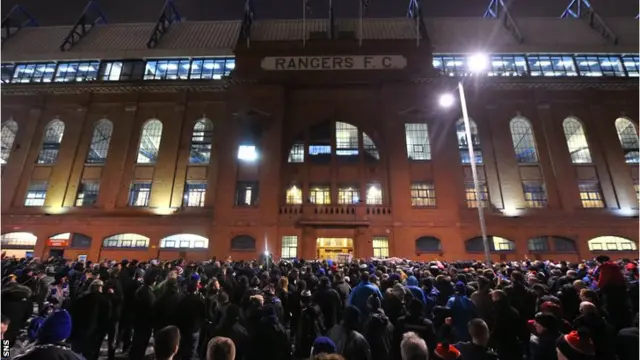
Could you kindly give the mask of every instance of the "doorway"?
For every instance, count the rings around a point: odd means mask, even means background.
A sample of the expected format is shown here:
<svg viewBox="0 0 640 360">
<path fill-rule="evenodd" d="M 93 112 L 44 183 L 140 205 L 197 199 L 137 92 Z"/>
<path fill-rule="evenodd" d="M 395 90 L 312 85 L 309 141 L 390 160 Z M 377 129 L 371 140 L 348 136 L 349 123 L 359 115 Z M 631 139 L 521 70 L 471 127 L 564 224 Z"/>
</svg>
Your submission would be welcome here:
<svg viewBox="0 0 640 360">
<path fill-rule="evenodd" d="M 354 251 L 352 238 L 317 238 L 317 259 L 326 260 L 330 260 L 337 261 L 341 254 L 348 255 L 353 255 Z"/>
<path fill-rule="evenodd" d="M 64 252 L 64 250 L 62 249 L 50 249 L 49 252 L 49 257 L 56 258 L 63 258 Z"/>
</svg>

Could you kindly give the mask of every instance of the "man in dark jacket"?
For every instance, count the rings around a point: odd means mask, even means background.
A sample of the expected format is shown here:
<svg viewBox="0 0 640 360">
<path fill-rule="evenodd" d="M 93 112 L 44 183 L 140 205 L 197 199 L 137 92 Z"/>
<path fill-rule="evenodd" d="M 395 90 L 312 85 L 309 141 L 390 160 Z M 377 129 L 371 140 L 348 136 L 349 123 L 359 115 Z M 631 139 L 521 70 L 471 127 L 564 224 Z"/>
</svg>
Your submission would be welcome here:
<svg viewBox="0 0 640 360">
<path fill-rule="evenodd" d="M 511 275 L 512 284 L 508 286 L 504 289 L 509 301 L 523 319 L 531 319 L 535 316 L 536 300 L 536 294 L 526 286 L 524 275 L 518 271 L 514 271 Z"/>
<path fill-rule="evenodd" d="M 141 286 L 144 273 L 142 269 L 127 268 L 120 276 L 119 280 L 123 291 L 123 297 L 122 314 L 118 326 L 118 346 L 122 343 L 122 352 L 126 354 L 131 344 L 131 335 L 133 324 L 133 320 L 135 316 L 135 295 L 137 291 Z M 134 276 L 132 280 L 128 278 L 127 273 L 129 273 L 133 270 Z"/>
<path fill-rule="evenodd" d="M 28 301 L 32 294 L 31 290 L 27 287 L 18 284 L 14 275 L 10 275 L 8 282 L 4 285 L 1 293 L 2 313 L 8 317 L 10 321 L 8 328 L 3 337 L 4 340 L 8 340 L 12 346 L 19 332 L 24 326 L 27 320 L 33 311 L 33 306 L 31 301 Z"/>
<path fill-rule="evenodd" d="M 70 336 L 72 327 L 72 321 L 70 316 L 66 310 L 58 310 L 47 318 L 38 332 L 37 339 L 33 347 L 23 354 L 14 358 L 14 360 L 81 360 L 82 358 L 71 350 L 63 341 Z"/>
<path fill-rule="evenodd" d="M 323 315 L 324 324 L 327 329 L 331 328 L 341 320 L 340 315 L 340 311 L 342 308 L 342 302 L 339 293 L 335 290 L 331 288 L 329 279 L 324 276 L 320 278 L 320 287 L 313 296 L 313 300 L 319 307 Z"/>
<path fill-rule="evenodd" d="M 329 332 L 328 337 L 335 343 L 338 353 L 343 356 L 346 360 L 371 360 L 372 357 L 370 345 L 361 333 L 357 331 L 361 317 L 358 308 L 354 306 L 348 306 L 345 310 L 345 315 L 341 324 L 334 326 Z"/>
<path fill-rule="evenodd" d="M 287 360 L 291 358 L 291 344 L 286 330 L 279 321 L 277 315 L 276 310 L 273 305 L 268 305 L 263 308 L 262 317 L 257 327 L 254 335 L 250 341 L 250 360 L 261 360 L 265 358 Z"/>
<path fill-rule="evenodd" d="M 153 288 L 155 281 L 155 276 L 149 275 L 144 278 L 144 285 L 136 291 L 133 306 L 135 310 L 133 319 L 134 333 L 131 347 L 129 357 L 132 360 L 142 359 L 150 339 L 152 333 L 154 318 L 153 308 L 156 300 Z"/>
<path fill-rule="evenodd" d="M 347 301 L 349 297 L 351 292 L 351 288 L 349 284 L 345 282 L 343 273 L 337 273 L 334 277 L 334 288 L 338 293 L 340 297 L 342 304 L 341 309 L 344 309 L 347 305 Z"/>
<path fill-rule="evenodd" d="M 362 334 L 371 346 L 372 360 L 387 360 L 391 358 L 392 350 L 392 345 L 394 328 L 387 316 L 385 314 L 381 307 L 381 302 L 377 297 L 373 296 L 369 298 L 368 305 L 370 309 L 368 317 L 365 321 Z"/>
<path fill-rule="evenodd" d="M 529 347 L 529 360 L 557 360 L 556 341 L 560 336 L 561 334 L 558 329 L 558 320 L 552 314 L 542 313 L 537 313 L 534 319 L 535 334 L 531 335 Z"/>
<path fill-rule="evenodd" d="M 326 329 L 322 317 L 322 312 L 318 310 L 311 300 L 311 294 L 307 289 L 300 294 L 300 300 L 302 308 L 295 337 L 295 356 L 298 357 L 305 358 L 309 356 L 311 348 L 315 339 L 320 336 L 326 333 Z"/>
<path fill-rule="evenodd" d="M 431 355 L 437 343 L 437 340 L 433 324 L 431 321 L 423 316 L 423 303 L 413 298 L 409 303 L 407 315 L 400 317 L 398 320 L 394 330 L 393 351 L 394 354 L 400 354 L 400 342 L 401 344 L 403 334 L 407 332 L 414 332 L 422 338 L 426 343 Z"/>
<path fill-rule="evenodd" d="M 249 346 L 249 336 L 247 331 L 240 323 L 240 308 L 234 304 L 229 304 L 226 309 L 224 316 L 220 324 L 216 326 L 212 333 L 212 337 L 223 337 L 230 338 L 236 346 L 236 360 L 245 360 L 246 346 Z"/>
<path fill-rule="evenodd" d="M 494 305 L 494 317 L 493 322 L 494 326 L 491 330 L 490 342 L 492 347 L 497 351 L 498 355 L 501 360 L 520 360 L 523 354 L 522 343 L 524 333 L 527 333 L 526 321 L 521 318 L 517 310 L 510 304 L 509 300 L 504 292 L 500 290 L 494 290 L 491 294 Z"/>
<path fill-rule="evenodd" d="M 115 271 L 110 275 L 110 279 L 105 283 L 105 296 L 111 304 L 111 311 L 108 326 L 107 336 L 108 340 L 108 360 L 112 360 L 115 358 L 116 342 L 116 338 L 119 321 L 121 317 L 124 297 L 122 288 L 118 273 Z"/>
<path fill-rule="evenodd" d="M 104 283 L 100 280 L 95 280 L 91 285 L 88 293 L 81 296 L 72 304 L 71 313 L 73 324 L 71 337 L 73 350 L 80 353 L 88 360 L 95 360 L 99 357 L 100 347 L 107 332 L 111 315 L 111 302 L 102 294 Z"/>
<path fill-rule="evenodd" d="M 206 316 L 206 305 L 203 297 L 198 290 L 199 278 L 192 278 L 187 286 L 187 295 L 179 302 L 175 312 L 175 323 L 180 330 L 181 337 L 179 350 L 176 358 L 184 360 L 194 360 L 198 358 L 197 352 L 200 333 L 204 321 Z"/>
<path fill-rule="evenodd" d="M 458 342 L 455 346 L 461 353 L 461 360 L 498 360 L 498 356 L 491 350 L 488 347 L 490 336 L 489 329 L 486 323 L 481 319 L 477 318 L 469 321 L 468 331 L 471 336 L 471 342 Z"/>
</svg>

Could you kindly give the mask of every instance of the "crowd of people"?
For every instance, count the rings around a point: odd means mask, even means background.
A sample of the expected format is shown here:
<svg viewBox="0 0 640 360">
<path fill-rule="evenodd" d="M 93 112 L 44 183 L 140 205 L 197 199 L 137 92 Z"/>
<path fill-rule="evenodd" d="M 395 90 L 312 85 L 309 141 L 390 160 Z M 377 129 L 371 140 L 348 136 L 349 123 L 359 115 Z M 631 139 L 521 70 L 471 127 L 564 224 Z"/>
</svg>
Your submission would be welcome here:
<svg viewBox="0 0 640 360">
<path fill-rule="evenodd" d="M 25 360 L 97 360 L 106 341 L 106 358 L 177 360 L 256 360 L 260 359 L 389 360 L 459 359 L 468 360 L 638 360 L 638 261 L 625 259 L 613 261 L 604 255 L 592 260 L 575 263 L 543 261 L 502 262 L 489 265 L 478 262 L 416 262 L 400 259 L 370 259 L 338 263 L 331 261 L 220 261 L 127 261 L 77 262 L 61 259 L 38 260 L 2 258 L 2 338 L 11 344 L 11 358 Z"/>
</svg>

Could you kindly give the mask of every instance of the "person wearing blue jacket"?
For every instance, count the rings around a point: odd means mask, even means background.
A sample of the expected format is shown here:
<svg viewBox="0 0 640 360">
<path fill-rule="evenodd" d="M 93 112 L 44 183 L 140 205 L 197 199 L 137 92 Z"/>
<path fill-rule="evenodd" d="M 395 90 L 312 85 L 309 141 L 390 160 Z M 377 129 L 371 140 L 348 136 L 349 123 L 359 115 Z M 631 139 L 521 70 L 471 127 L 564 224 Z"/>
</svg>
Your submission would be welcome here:
<svg viewBox="0 0 640 360">
<path fill-rule="evenodd" d="M 361 322 L 368 317 L 369 310 L 367 304 L 370 296 L 373 295 L 377 296 L 382 301 L 382 295 L 380 291 L 377 286 L 369 281 L 369 276 L 368 272 L 363 272 L 360 278 L 360 282 L 352 290 L 347 302 L 347 305 L 352 305 L 356 307 L 360 310 L 360 318 Z"/>
<path fill-rule="evenodd" d="M 415 276 L 409 276 L 406 281 L 406 285 L 405 286 L 413 295 L 417 300 L 421 301 L 423 305 L 426 305 L 427 301 L 424 292 L 418 285 L 419 285 L 418 281 Z"/>
<path fill-rule="evenodd" d="M 463 282 L 459 281 L 455 283 L 455 295 L 449 298 L 446 307 L 452 311 L 453 329 L 457 341 L 470 341 L 470 336 L 467 327 L 469 321 L 477 317 L 477 312 L 474 303 L 470 300 L 466 294 L 467 290 L 466 286 Z"/>
</svg>

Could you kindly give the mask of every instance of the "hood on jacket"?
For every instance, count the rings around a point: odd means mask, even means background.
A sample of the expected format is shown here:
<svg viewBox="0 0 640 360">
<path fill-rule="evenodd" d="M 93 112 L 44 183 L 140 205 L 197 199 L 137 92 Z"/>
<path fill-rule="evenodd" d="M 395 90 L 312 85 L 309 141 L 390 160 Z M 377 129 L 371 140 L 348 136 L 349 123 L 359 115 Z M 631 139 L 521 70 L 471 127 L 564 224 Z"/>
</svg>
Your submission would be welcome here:
<svg viewBox="0 0 640 360">
<path fill-rule="evenodd" d="M 409 276 L 406 281 L 406 285 L 409 286 L 418 286 L 418 281 L 415 276 Z"/>
</svg>

